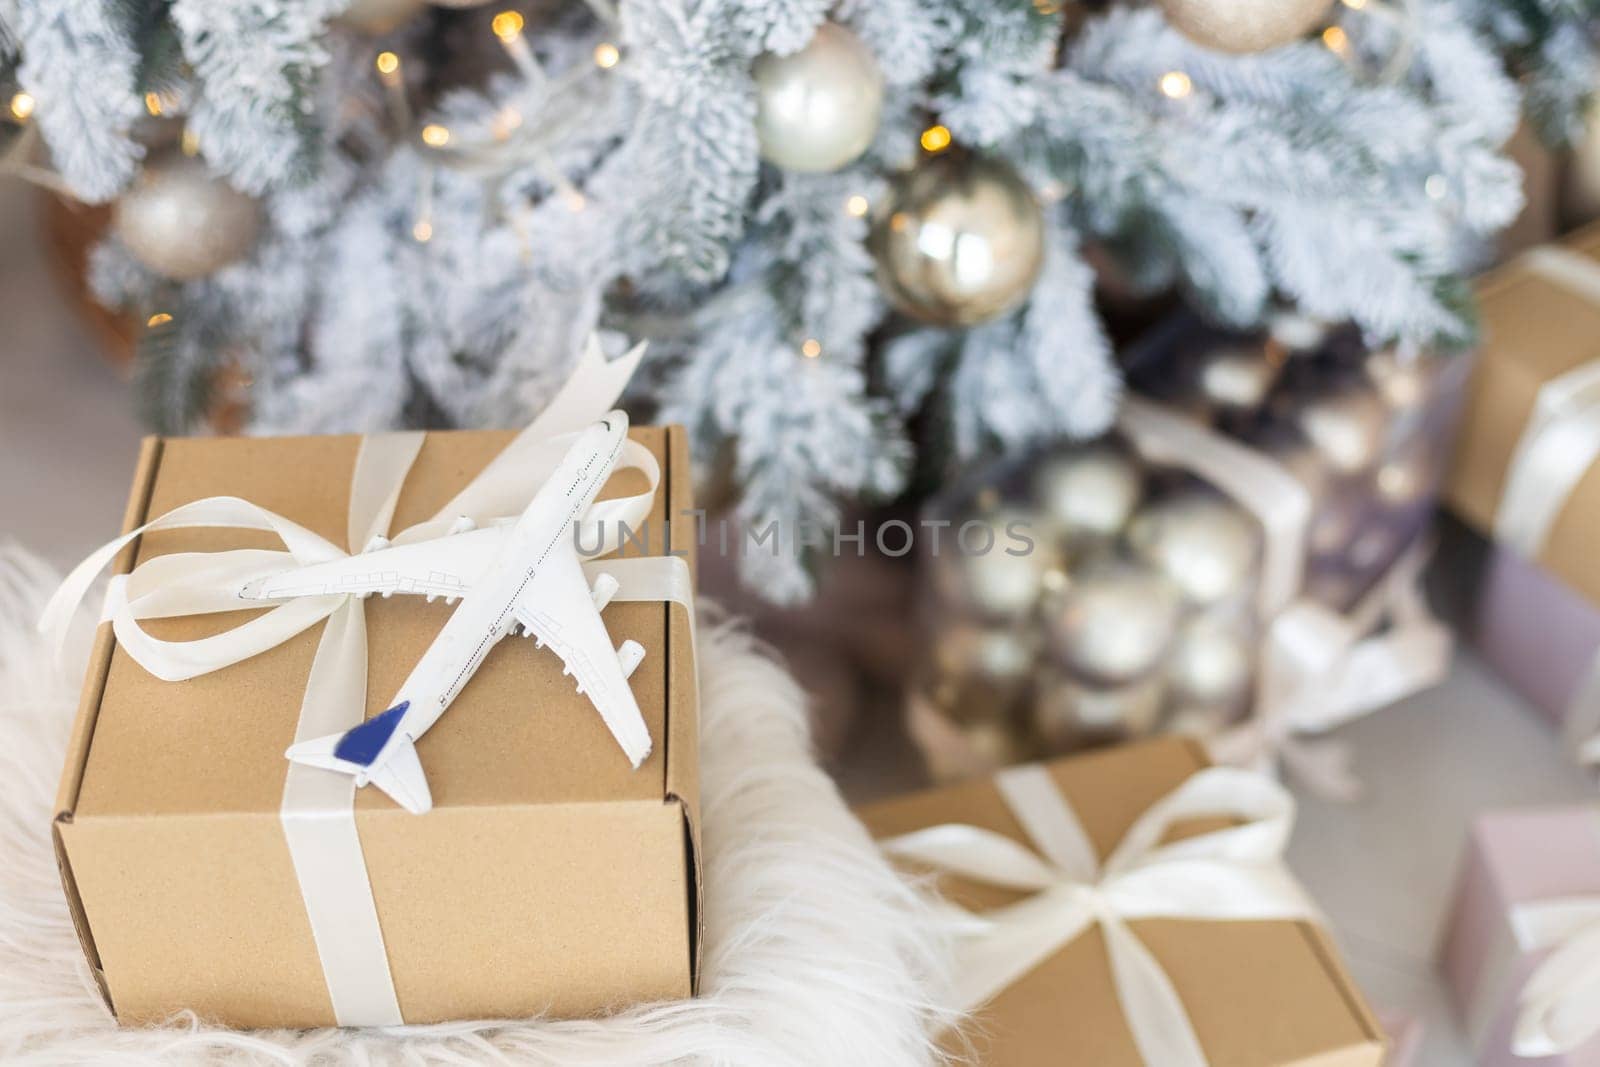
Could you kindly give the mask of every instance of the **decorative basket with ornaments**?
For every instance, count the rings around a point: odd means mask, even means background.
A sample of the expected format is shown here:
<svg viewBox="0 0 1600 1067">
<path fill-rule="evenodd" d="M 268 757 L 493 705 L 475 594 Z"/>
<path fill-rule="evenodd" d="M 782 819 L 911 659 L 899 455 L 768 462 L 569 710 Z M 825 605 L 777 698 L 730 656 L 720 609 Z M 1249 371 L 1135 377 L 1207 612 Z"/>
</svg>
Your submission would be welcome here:
<svg viewBox="0 0 1600 1067">
<path fill-rule="evenodd" d="M 1416 584 L 1428 521 L 1457 406 L 1466 358 L 1363 346 L 1355 333 L 1284 316 L 1266 335 L 1228 335 L 1184 314 L 1156 329 L 1126 360 L 1131 390 L 1115 432 L 1094 442 L 1064 444 L 976 471 L 929 504 L 924 524 L 947 534 L 935 545 L 922 538 L 920 596 L 927 651 L 908 698 L 909 727 L 937 780 L 986 774 L 998 766 L 1170 730 L 1200 734 L 1223 762 L 1290 765 L 1331 795 L 1357 788 L 1341 745 L 1316 736 L 1437 680 L 1447 665 L 1450 639 L 1425 608 Z"/>
</svg>

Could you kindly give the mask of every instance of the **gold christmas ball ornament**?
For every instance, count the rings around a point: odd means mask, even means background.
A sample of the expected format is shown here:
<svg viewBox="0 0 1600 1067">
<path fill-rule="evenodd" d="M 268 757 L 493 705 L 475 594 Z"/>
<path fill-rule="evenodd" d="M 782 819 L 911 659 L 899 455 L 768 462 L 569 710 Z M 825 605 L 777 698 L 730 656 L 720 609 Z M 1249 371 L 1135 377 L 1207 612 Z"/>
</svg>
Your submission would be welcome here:
<svg viewBox="0 0 1600 1067">
<path fill-rule="evenodd" d="M 1005 682 L 1023 680 L 1030 673 L 1038 653 L 1036 630 L 1030 627 L 993 627 L 964 622 L 942 625 L 933 638 L 933 661 L 938 677 L 947 680 L 974 678 Z"/>
<path fill-rule="evenodd" d="M 1213 351 L 1202 357 L 1196 378 L 1198 390 L 1206 401 L 1217 408 L 1232 411 L 1250 411 L 1258 409 L 1263 405 L 1278 375 L 1282 363 L 1271 360 L 1262 348 L 1225 347 Z"/>
<path fill-rule="evenodd" d="M 1116 560 L 1104 560 L 1074 575 L 1061 594 L 1050 603 L 1047 620 L 1049 640 L 1056 658 L 1081 679 L 1101 685 L 1123 685 L 1149 674 L 1164 657 L 1175 633 L 1181 608 L 1178 592 L 1164 577 L 1147 568 Z"/>
<path fill-rule="evenodd" d="M 1162 9 L 1173 26 L 1196 43 L 1221 51 L 1233 53 L 1260 52 L 1290 43 L 1304 36 L 1327 17 L 1331 0 L 1160 0 Z"/>
<path fill-rule="evenodd" d="M 1043 746 L 1049 753 L 1060 753 L 1098 745 L 1134 739 L 1154 733 L 1162 718 L 1164 690 L 1159 674 L 1122 685 L 1098 687 L 1057 674 L 1041 680 L 1033 708 L 1033 727 Z"/>
<path fill-rule="evenodd" d="M 1253 645 L 1246 627 L 1239 621 L 1202 615 L 1185 622 L 1180 628 L 1172 651 L 1167 661 L 1167 678 L 1173 700 L 1181 706 L 1224 710 L 1230 713 L 1242 709 L 1250 696 L 1253 679 Z"/>
<path fill-rule="evenodd" d="M 1143 494 L 1143 474 L 1140 464 L 1126 451 L 1108 444 L 1077 448 L 1045 458 L 1035 472 L 1033 490 L 1036 503 L 1069 543 L 1108 540 L 1115 537 L 1126 525 Z"/>
<path fill-rule="evenodd" d="M 200 159 L 173 153 L 147 162 L 136 184 L 113 205 L 112 231 L 134 257 L 153 271 L 180 282 L 198 279 L 245 257 L 254 246 L 262 224 L 262 210 L 256 200 L 231 188 L 223 179 L 211 173 Z"/>
<path fill-rule="evenodd" d="M 917 166 L 898 176 L 874 223 L 868 243 L 877 263 L 879 282 L 889 300 L 906 315 L 932 325 L 944 327 L 971 326 L 1013 309 L 1027 298 L 1042 268 L 1045 245 L 1043 212 L 1032 190 L 1008 164 L 959 151 L 951 151 L 923 159 Z"/>
<path fill-rule="evenodd" d="M 955 520 L 944 532 L 930 561 L 934 576 L 934 586 L 942 601 L 990 622 L 1008 622 L 1031 615 L 1045 587 L 1046 574 L 1060 566 L 1060 553 L 1041 536 L 1042 525 L 1037 514 L 1009 508 L 965 520 Z"/>
<path fill-rule="evenodd" d="M 1261 535 L 1257 523 L 1237 505 L 1217 494 L 1196 490 L 1179 492 L 1150 504 L 1135 517 L 1129 529 L 1128 542 L 1135 554 L 1176 586 L 1190 604 L 1211 605 L 1237 597 L 1248 589 L 1261 551 Z"/>
<path fill-rule="evenodd" d="M 1357 386 L 1306 400 L 1291 416 L 1306 439 L 1338 474 L 1351 475 L 1366 471 L 1374 464 L 1383 448 L 1389 424 L 1389 412 L 1374 389 Z"/>
<path fill-rule="evenodd" d="M 1424 405 L 1432 393 L 1437 363 L 1435 359 L 1416 353 L 1406 354 L 1390 348 L 1370 353 L 1364 361 L 1364 370 L 1386 404 L 1394 411 L 1404 413 L 1416 411 Z"/>
<path fill-rule="evenodd" d="M 336 26 L 358 33 L 375 36 L 389 33 L 408 22 L 427 7 L 425 0 L 352 0 L 332 21 Z"/>
<path fill-rule="evenodd" d="M 810 173 L 835 171 L 856 159 L 869 147 L 878 130 L 884 91 L 883 75 L 873 54 L 851 31 L 833 22 L 824 22 L 806 46 L 789 55 L 766 54 L 757 59 L 752 69 L 757 95 L 756 127 L 762 159 L 787 170 Z"/>
</svg>

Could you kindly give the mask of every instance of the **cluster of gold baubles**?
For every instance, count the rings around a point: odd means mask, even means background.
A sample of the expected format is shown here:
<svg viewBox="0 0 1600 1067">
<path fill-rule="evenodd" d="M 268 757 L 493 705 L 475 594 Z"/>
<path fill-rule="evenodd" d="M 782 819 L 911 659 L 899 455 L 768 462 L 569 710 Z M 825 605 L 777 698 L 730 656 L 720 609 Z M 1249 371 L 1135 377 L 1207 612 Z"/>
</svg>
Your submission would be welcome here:
<svg viewBox="0 0 1600 1067">
<path fill-rule="evenodd" d="M 978 544 L 1006 544 L 1005 531 L 1029 530 L 1029 550 L 924 554 L 929 652 L 917 699 L 967 739 L 969 755 L 991 765 L 962 767 L 946 751 L 942 766 L 953 773 L 978 773 L 997 763 L 1044 756 L 1169 728 L 1212 734 L 1249 712 L 1256 687 L 1256 658 L 1265 627 L 1257 601 L 1264 535 L 1256 519 L 1222 492 L 1181 471 L 1148 463 L 1115 435 L 1094 443 L 1059 446 L 1026 462 L 1001 463 L 980 477 L 981 490 L 961 489 L 934 505 L 933 515 Z M 1304 594 L 1343 612 L 1413 537 L 1436 476 L 1442 443 L 1435 418 L 1443 361 L 1387 349 L 1356 356 L 1354 364 L 1318 362 L 1273 341 L 1217 343 L 1161 362 L 1174 388 L 1167 402 L 1260 449 L 1304 485 L 1312 506 Z"/>
</svg>

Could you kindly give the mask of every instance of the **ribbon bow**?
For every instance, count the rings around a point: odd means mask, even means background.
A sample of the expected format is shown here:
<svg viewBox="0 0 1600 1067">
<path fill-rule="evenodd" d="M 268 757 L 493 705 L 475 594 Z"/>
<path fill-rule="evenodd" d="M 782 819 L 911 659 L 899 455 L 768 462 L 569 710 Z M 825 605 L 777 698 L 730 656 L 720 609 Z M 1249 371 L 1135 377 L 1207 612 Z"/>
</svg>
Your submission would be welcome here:
<svg viewBox="0 0 1600 1067">
<path fill-rule="evenodd" d="M 1116 992 L 1135 1044 L 1144 1062 L 1162 1067 L 1206 1067 L 1207 1059 L 1170 978 L 1127 923 L 1133 919 L 1164 918 L 1215 921 L 1314 919 L 1317 911 L 1280 860 L 1293 820 L 1293 800 L 1281 785 L 1263 776 L 1224 766 L 1202 770 L 1144 812 L 1102 864 L 1081 825 L 1044 766 L 1032 765 L 1002 770 L 994 779 L 1001 796 L 1038 851 L 992 831 L 964 824 L 944 824 L 883 841 L 886 854 L 974 882 L 1032 894 L 1014 905 L 978 914 L 947 904 L 957 941 L 958 996 L 968 1009 L 983 1004 L 1096 924 L 1104 936 Z M 1236 821 L 1236 825 L 1163 844 L 1170 829 L 1182 820 L 1218 817 Z"/>
<path fill-rule="evenodd" d="M 1566 897 L 1534 902 L 1514 907 L 1511 919 L 1519 944 L 1529 951 L 1551 949 L 1550 954 L 1536 969 L 1522 988 L 1512 1043 L 1512 1052 L 1521 1057 L 1543 1057 L 1573 1051 L 1600 1032 L 1600 897 Z"/>
<path fill-rule="evenodd" d="M 277 605 L 222 633 L 182 643 L 157 639 L 138 624 L 143 619 L 239 611 L 238 592 L 248 582 L 294 567 L 330 561 L 386 544 L 414 543 L 447 534 L 463 517 L 487 528 L 515 519 L 559 462 L 571 435 L 609 410 L 642 355 L 643 345 L 609 364 L 592 337 L 573 375 L 540 417 L 521 432 L 486 468 L 432 518 L 385 539 L 407 474 L 423 444 L 423 433 L 380 434 L 363 438 L 352 481 L 347 524 L 348 550 L 285 517 L 238 497 L 210 497 L 180 506 L 100 548 L 76 567 L 47 605 L 39 626 L 60 635 L 96 576 L 133 540 L 152 530 L 215 527 L 266 531 L 283 542 L 280 550 L 245 549 L 166 554 L 147 561 L 110 582 L 103 617 L 112 622 L 119 644 L 145 669 L 166 681 L 184 680 L 235 664 L 273 647 L 327 618 L 329 634 L 351 642 L 340 655 L 365 651 L 364 624 L 355 599 L 345 594 L 300 598 Z M 641 470 L 649 484 L 641 494 L 596 502 L 582 521 L 598 528 L 595 536 L 579 538 L 589 557 L 614 552 L 622 523 L 636 528 L 648 514 L 661 472 L 650 452 L 632 441 L 626 443 L 617 467 Z"/>
<path fill-rule="evenodd" d="M 1322 797 L 1352 800 L 1361 789 L 1350 769 L 1349 747 L 1336 742 L 1306 740 L 1303 735 L 1324 733 L 1438 682 L 1446 675 L 1453 642 L 1449 633 L 1428 611 L 1420 589 L 1420 572 L 1427 554 L 1416 548 L 1401 558 L 1354 610 L 1344 615 L 1300 594 L 1312 506 L 1306 487 L 1279 463 L 1184 416 L 1130 398 L 1118 423 L 1146 459 L 1191 470 L 1224 492 L 1257 520 L 1263 532 L 1263 557 L 1256 601 L 1260 616 L 1269 621 L 1251 720 L 1210 740 L 1209 747 L 1216 762 L 1265 770 L 1279 757 Z M 1373 635 L 1387 621 L 1385 633 Z"/>
<path fill-rule="evenodd" d="M 1419 545 L 1402 556 L 1352 611 L 1343 615 L 1307 597 L 1296 600 L 1272 619 L 1267 632 L 1256 695 L 1257 714 L 1252 720 L 1219 735 L 1207 745 L 1213 758 L 1222 763 L 1265 769 L 1276 755 L 1318 794 L 1331 800 L 1354 800 L 1362 787 L 1349 768 L 1350 752 L 1345 742 L 1314 738 L 1439 682 L 1447 674 L 1454 641 L 1448 629 L 1432 615 L 1421 592 L 1420 573 L 1429 553 Z"/>
</svg>

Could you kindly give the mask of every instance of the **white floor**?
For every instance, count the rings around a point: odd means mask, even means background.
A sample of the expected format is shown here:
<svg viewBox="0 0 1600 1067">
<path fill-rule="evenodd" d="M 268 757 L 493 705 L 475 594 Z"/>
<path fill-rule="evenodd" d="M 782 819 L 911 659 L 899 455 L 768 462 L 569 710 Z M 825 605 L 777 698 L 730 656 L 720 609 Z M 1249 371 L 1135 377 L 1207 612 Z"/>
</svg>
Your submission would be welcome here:
<svg viewBox="0 0 1600 1067">
<path fill-rule="evenodd" d="M 1493 806 L 1592 800 L 1595 790 L 1561 759 L 1552 733 L 1465 654 L 1444 686 L 1347 729 L 1370 794 L 1361 804 L 1340 807 L 1305 799 L 1291 860 L 1325 908 L 1371 1001 L 1382 1009 L 1417 1013 L 1426 1020 L 1427 1038 L 1422 1063 L 1433 1067 L 1468 1063 L 1430 963 L 1467 828 L 1474 813 Z M 12 537 L 65 567 L 117 531 L 140 430 L 130 410 L 127 386 L 99 357 L 96 340 L 75 317 L 62 296 L 39 244 L 30 191 L 0 185 L 0 418 L 0 537 Z M 839 770 L 848 793 L 862 795 L 912 777 L 909 750 L 890 713 L 870 721 Z"/>
</svg>

